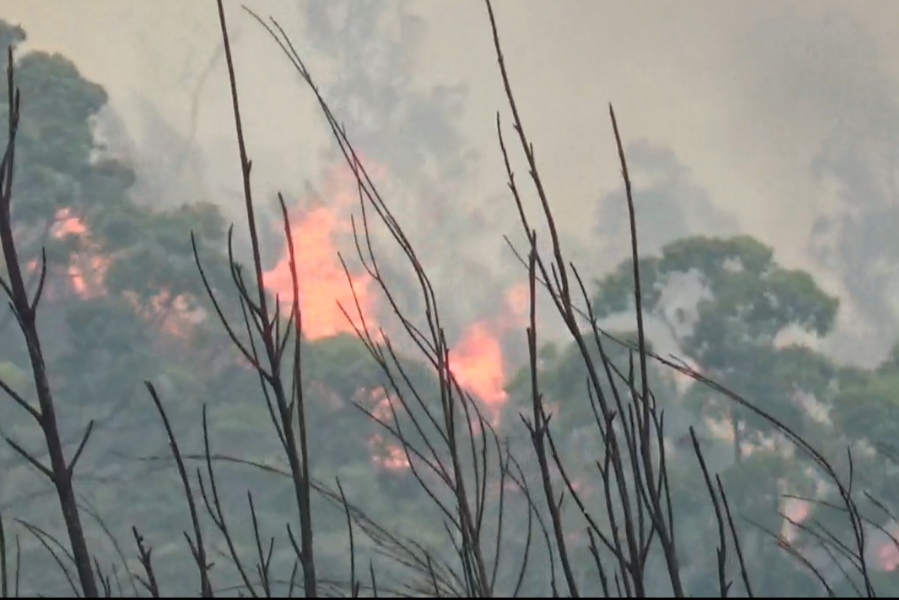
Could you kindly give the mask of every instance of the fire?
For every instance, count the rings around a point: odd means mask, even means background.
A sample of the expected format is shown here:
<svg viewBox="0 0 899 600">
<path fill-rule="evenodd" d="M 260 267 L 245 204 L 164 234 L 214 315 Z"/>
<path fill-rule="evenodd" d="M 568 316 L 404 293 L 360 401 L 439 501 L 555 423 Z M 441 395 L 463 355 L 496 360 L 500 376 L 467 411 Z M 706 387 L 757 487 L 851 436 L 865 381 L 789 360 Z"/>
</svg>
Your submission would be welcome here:
<svg viewBox="0 0 899 600">
<path fill-rule="evenodd" d="M 523 285 L 511 288 L 506 294 L 504 309 L 499 318 L 492 321 L 480 320 L 467 329 L 459 343 L 450 350 L 450 369 L 459 385 L 486 404 L 494 415 L 494 422 L 499 409 L 509 397 L 505 389 L 508 365 L 501 343 L 502 337 L 525 322 L 529 304 L 528 287 Z"/>
<path fill-rule="evenodd" d="M 192 326 L 196 325 L 206 317 L 205 312 L 198 308 L 192 308 L 189 298 L 183 294 L 173 296 L 169 290 L 163 288 L 151 298 L 147 306 L 142 306 L 139 298 L 133 292 L 125 292 L 125 296 L 138 314 L 148 321 L 154 324 L 157 329 L 164 330 L 173 337 L 184 339 L 188 337 Z"/>
<path fill-rule="evenodd" d="M 64 208 L 57 211 L 54 224 L 51 228 L 51 235 L 58 239 L 70 235 L 82 237 L 86 237 L 88 233 L 86 226 L 79 217 L 72 215 L 69 208 Z"/>
<path fill-rule="evenodd" d="M 458 385 L 485 405 L 488 410 L 487 417 L 495 426 L 501 405 L 509 398 L 505 387 L 508 366 L 501 342 L 503 336 L 522 322 L 528 306 L 527 287 L 515 286 L 507 292 L 504 310 L 498 318 L 491 320 L 484 319 L 475 323 L 466 330 L 461 339 L 450 351 L 449 366 Z M 402 446 L 395 442 L 387 440 L 380 432 L 369 438 L 369 446 L 372 452 L 372 463 L 387 470 L 401 471 L 410 467 L 409 459 Z M 383 388 L 378 388 L 368 395 L 373 414 L 379 419 L 389 424 L 392 420 L 392 399 Z"/>
<path fill-rule="evenodd" d="M 405 451 L 397 442 L 386 440 L 382 433 L 376 433 L 369 440 L 369 447 L 372 453 L 371 460 L 376 466 L 395 471 L 405 470 L 411 466 Z M 372 413 L 376 418 L 389 425 L 393 422 L 393 411 L 391 407 L 392 400 L 384 388 L 375 388 L 368 397 L 372 405 Z"/>
<path fill-rule="evenodd" d="M 490 324 L 481 320 L 469 328 L 461 340 L 450 352 L 450 367 L 459 385 L 475 395 L 491 407 L 500 405 L 508 398 L 504 389 L 505 377 L 505 367 L 499 339 Z"/>
<path fill-rule="evenodd" d="M 371 322 L 375 307 L 370 291 L 371 279 L 367 274 L 351 276 L 349 282 L 337 255 L 334 239 L 335 234 L 347 230 L 346 223 L 341 223 L 335 213 L 327 207 L 318 207 L 304 214 L 292 227 L 299 292 L 304 335 L 313 340 L 355 331 L 342 311 L 341 306 L 353 317 L 356 313 L 353 289 L 367 323 Z M 292 302 L 293 290 L 288 256 L 285 255 L 265 277 L 267 287 L 279 295 L 283 301 Z"/>
<path fill-rule="evenodd" d="M 886 572 L 891 572 L 899 569 L 899 545 L 890 536 L 896 537 L 897 527 L 896 522 L 891 522 L 885 529 L 888 535 L 877 532 L 869 542 L 873 555 L 874 561 L 879 569 Z M 785 518 L 780 532 L 779 545 L 785 548 L 790 547 L 795 541 L 800 529 L 797 525 L 793 525 L 791 521 L 798 524 L 806 520 L 809 516 L 812 506 L 811 502 L 791 497 L 785 500 L 782 509 Z"/>
<path fill-rule="evenodd" d="M 285 251 L 273 268 L 264 273 L 265 286 L 283 302 L 293 302 L 293 287 L 290 265 L 291 257 L 296 265 L 298 293 L 304 336 L 312 341 L 344 333 L 355 334 L 354 324 L 361 327 L 360 315 L 369 331 L 376 331 L 380 325 L 373 279 L 367 272 L 347 274 L 338 256 L 338 243 L 352 233 L 349 211 L 359 202 L 356 178 L 347 166 L 335 166 L 326 171 L 321 193 L 300 203 L 303 208 L 295 210 L 290 227 L 294 247 L 293 258 Z M 505 387 L 509 366 L 502 344 L 505 335 L 526 324 L 529 305 L 528 286 L 520 285 L 508 289 L 499 314 L 478 321 L 465 330 L 457 344 L 450 349 L 450 368 L 459 385 L 485 405 L 495 423 L 500 407 L 507 399 Z M 386 469 L 399 470 L 409 468 L 408 458 L 401 447 L 377 433 L 369 441 L 373 463 Z M 390 397 L 381 389 L 370 396 L 374 414 L 385 421 L 390 419 Z M 374 180 L 382 179 L 386 170 L 376 165 L 367 170 Z"/>
<path fill-rule="evenodd" d="M 893 520 L 883 526 L 883 530 L 874 532 L 869 539 L 869 543 L 872 547 L 874 560 L 880 570 L 887 572 L 892 572 L 899 569 L 899 543 L 893 540 L 899 540 L 899 523 Z"/>
<path fill-rule="evenodd" d="M 77 251 L 71 254 L 66 270 L 69 280 L 70 289 L 81 299 L 86 300 L 104 297 L 108 292 L 105 282 L 108 271 L 114 259 L 103 252 L 101 247 L 92 237 L 89 229 L 85 222 L 68 208 L 62 208 L 56 214 L 48 234 L 55 239 L 60 240 L 70 237 L 77 238 L 80 243 Z M 136 313 L 162 330 L 173 336 L 184 338 L 191 327 L 204 318 L 202 311 L 190 307 L 189 299 L 183 295 L 173 296 L 169 290 L 162 289 L 143 306 L 137 295 L 131 292 L 125 292 L 124 296 L 134 308 Z M 40 264 L 36 261 L 30 261 L 29 266 L 35 272 Z"/>
<path fill-rule="evenodd" d="M 86 250 L 85 252 L 76 252 L 71 257 L 67 272 L 70 278 L 72 288 L 78 296 L 84 299 L 95 298 L 105 295 L 106 291 L 104 284 L 105 274 L 111 262 L 109 258 L 96 252 L 96 247 L 92 241 L 87 227 L 80 218 L 72 214 L 69 208 L 64 208 L 57 211 L 54 223 L 50 230 L 50 235 L 56 239 L 63 239 L 70 236 L 80 238 Z M 38 265 L 35 261 L 34 268 Z"/>
<path fill-rule="evenodd" d="M 357 201 L 355 180 L 348 168 L 334 168 L 328 173 L 322 198 L 328 202 L 305 211 L 299 218 L 294 218 L 291 227 L 298 281 L 299 299 L 304 334 L 310 341 L 345 333 L 354 333 L 353 325 L 348 320 L 341 307 L 356 321 L 360 310 L 368 327 L 377 324 L 375 317 L 377 307 L 372 290 L 373 279 L 367 274 L 351 275 L 349 281 L 338 256 L 337 237 L 351 232 L 351 223 L 341 215 Z M 293 291 L 289 257 L 286 252 L 276 265 L 264 275 L 266 287 L 285 302 L 293 302 Z"/>
<path fill-rule="evenodd" d="M 358 323 L 359 312 L 370 330 L 378 328 L 377 307 L 372 278 L 366 273 L 347 275 L 338 257 L 337 239 L 350 233 L 352 229 L 346 212 L 358 202 L 358 191 L 355 177 L 346 166 L 336 166 L 327 171 L 319 202 L 293 219 L 291 227 L 304 334 L 311 341 L 343 333 L 355 333 L 354 327 L 341 307 Z M 450 367 L 458 383 L 492 409 L 496 409 L 508 399 L 504 387 L 508 368 L 501 343 L 506 333 L 525 322 L 528 308 L 528 287 L 524 285 L 512 287 L 507 293 L 502 313 L 495 318 L 478 321 L 465 331 L 460 341 L 450 350 Z M 290 257 L 285 253 L 274 267 L 264 275 L 267 288 L 285 302 L 294 300 L 290 268 Z M 384 169 L 376 166 L 368 171 L 376 179 L 383 175 Z"/>
<path fill-rule="evenodd" d="M 808 516 L 811 510 L 811 504 L 806 501 L 791 497 L 785 500 L 782 511 L 785 517 L 781 530 L 781 537 L 788 542 L 792 542 L 795 540 L 800 528 L 792 523 L 802 523 Z"/>
<path fill-rule="evenodd" d="M 891 540 L 881 545 L 877 550 L 877 561 L 882 570 L 887 571 L 893 571 L 899 568 L 899 549 L 896 544 L 896 543 Z"/>
</svg>

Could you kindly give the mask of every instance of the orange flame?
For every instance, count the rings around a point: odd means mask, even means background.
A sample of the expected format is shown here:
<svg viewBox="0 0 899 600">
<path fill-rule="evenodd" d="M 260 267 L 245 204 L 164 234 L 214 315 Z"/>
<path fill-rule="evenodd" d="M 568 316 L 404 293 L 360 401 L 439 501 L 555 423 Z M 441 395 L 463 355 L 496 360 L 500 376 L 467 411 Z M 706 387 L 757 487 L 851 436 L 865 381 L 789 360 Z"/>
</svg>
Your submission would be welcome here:
<svg viewBox="0 0 899 600">
<path fill-rule="evenodd" d="M 350 275 L 349 281 L 338 256 L 337 237 L 352 231 L 349 221 L 340 214 L 356 202 L 356 185 L 352 173 L 347 168 L 333 168 L 327 175 L 323 197 L 329 205 L 320 205 L 304 212 L 299 219 L 294 219 L 291 225 L 299 292 L 299 301 L 304 335 L 311 341 L 343 333 L 353 333 L 354 329 L 341 307 L 356 321 L 359 313 L 363 315 L 366 325 L 376 325 L 376 303 L 371 288 L 373 281 L 369 274 Z M 289 257 L 286 252 L 275 266 L 264 275 L 267 288 L 279 296 L 282 302 L 293 302 L 293 290 Z"/>
<path fill-rule="evenodd" d="M 326 171 L 322 192 L 312 205 L 299 212 L 291 221 L 291 234 L 294 247 L 293 258 L 285 252 L 274 267 L 264 274 L 266 288 L 284 302 L 292 302 L 294 293 L 290 266 L 292 258 L 296 268 L 298 292 L 304 335 L 312 341 L 344 333 L 355 333 L 353 321 L 358 327 L 360 314 L 370 332 L 379 327 L 373 279 L 366 273 L 347 275 L 338 255 L 338 241 L 352 231 L 347 212 L 358 202 L 357 182 L 351 170 L 342 164 Z M 505 387 L 508 366 L 502 347 L 503 336 L 526 322 L 529 301 L 527 285 L 520 285 L 508 290 L 500 314 L 474 323 L 450 351 L 450 368 L 459 385 L 486 405 L 495 423 L 500 407 L 507 399 Z M 401 446 L 386 439 L 384 435 L 376 434 L 369 439 L 373 463 L 386 469 L 401 470 L 409 467 L 409 460 Z M 383 389 L 370 394 L 374 414 L 385 421 L 390 419 L 391 398 Z M 375 181 L 383 177 L 384 169 L 376 165 L 366 170 Z"/>
<path fill-rule="evenodd" d="M 492 420 L 495 424 L 499 409 L 509 397 L 505 389 L 508 364 L 503 352 L 501 341 L 503 336 L 526 321 L 529 304 L 529 291 L 526 285 L 512 287 L 506 294 L 504 311 L 496 321 L 480 320 L 467 329 L 459 343 L 450 350 L 450 368 L 456 380 L 460 386 L 484 402 L 492 413 Z"/>
<path fill-rule="evenodd" d="M 103 254 L 100 247 L 92 237 L 89 228 L 81 218 L 73 214 L 69 208 L 62 208 L 57 212 L 49 233 L 55 240 L 70 237 L 78 238 L 81 243 L 80 249 L 71 255 L 66 271 L 72 291 L 80 298 L 86 300 L 102 297 L 108 293 L 105 283 L 106 277 L 113 260 L 109 255 Z M 147 306 L 143 306 L 135 293 L 125 292 L 124 296 L 134 308 L 136 313 L 171 335 L 183 338 L 187 336 L 190 326 L 196 324 L 206 316 L 200 309 L 190 309 L 188 298 L 183 295 L 172 296 L 170 290 L 162 289 L 151 298 Z M 39 263 L 32 260 L 29 266 L 32 270 L 38 270 Z"/>
<path fill-rule="evenodd" d="M 105 295 L 106 291 L 104 283 L 106 272 L 111 262 L 109 258 L 95 252 L 95 245 L 90 238 L 90 233 L 84 222 L 78 217 L 72 214 L 70 208 L 64 208 L 57 211 L 54 224 L 50 230 L 50 235 L 56 239 L 62 239 L 71 236 L 81 238 L 86 248 L 86 252 L 74 253 L 71 257 L 67 272 L 71 279 L 72 288 L 78 296 L 84 299 L 95 298 Z M 37 268 L 36 261 L 32 268 Z"/>
<path fill-rule="evenodd" d="M 503 403 L 508 398 L 504 389 L 505 377 L 505 368 L 500 341 L 490 324 L 485 321 L 479 321 L 469 328 L 461 340 L 450 352 L 450 364 L 453 374 L 460 386 L 472 393 L 492 407 Z"/>
</svg>

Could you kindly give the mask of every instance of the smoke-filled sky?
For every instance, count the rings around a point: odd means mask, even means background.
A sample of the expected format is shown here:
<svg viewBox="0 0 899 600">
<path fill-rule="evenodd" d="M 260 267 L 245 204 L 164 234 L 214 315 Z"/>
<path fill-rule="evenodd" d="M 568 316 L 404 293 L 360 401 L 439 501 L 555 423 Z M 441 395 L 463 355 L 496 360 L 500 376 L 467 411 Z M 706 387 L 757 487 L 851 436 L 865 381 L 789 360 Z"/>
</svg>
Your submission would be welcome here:
<svg viewBox="0 0 899 600">
<path fill-rule="evenodd" d="M 581 253 L 601 227 L 600 200 L 621 187 L 606 105 L 613 102 L 625 139 L 645 161 L 635 165 L 636 187 L 669 193 L 687 215 L 684 233 L 743 230 L 776 247 L 780 260 L 788 265 L 813 269 L 826 289 L 844 295 L 847 282 L 812 253 L 810 236 L 816 221 L 842 201 L 853 203 L 853 180 L 861 171 L 841 168 L 832 145 L 864 154 L 890 190 L 897 162 L 889 160 L 899 139 L 890 137 L 899 113 L 899 3 L 889 1 L 854 3 L 832 1 L 725 3 L 708 0 L 671 3 L 575 1 L 560 3 L 499 0 L 494 4 L 513 84 L 562 226 Z M 239 185 L 226 79 L 214 1 L 156 0 L 152 2 L 5 0 L 0 17 L 23 26 L 29 37 L 26 48 L 58 51 L 73 60 L 85 76 L 106 87 L 113 109 L 138 144 L 152 137 L 153 124 L 147 120 L 149 106 L 171 127 L 194 141 L 205 164 L 204 181 L 208 196 L 234 211 Z M 326 138 L 321 119 L 306 90 L 272 40 L 234 1 L 226 2 L 256 179 L 262 187 L 297 191 L 314 171 Z M 463 83 L 467 86 L 462 132 L 479 154 L 468 197 L 456 201 L 475 204 L 502 197 L 504 178 L 494 131 L 495 110 L 506 112 L 484 4 L 478 1 L 435 0 L 404 5 L 425 23 L 422 45 L 415 60 L 414 85 L 426 90 L 435 85 Z M 275 16 L 303 50 L 304 14 L 300 0 L 249 0 L 245 3 L 262 16 Z M 331 65 L 309 53 L 310 69 L 327 79 Z"/>
</svg>

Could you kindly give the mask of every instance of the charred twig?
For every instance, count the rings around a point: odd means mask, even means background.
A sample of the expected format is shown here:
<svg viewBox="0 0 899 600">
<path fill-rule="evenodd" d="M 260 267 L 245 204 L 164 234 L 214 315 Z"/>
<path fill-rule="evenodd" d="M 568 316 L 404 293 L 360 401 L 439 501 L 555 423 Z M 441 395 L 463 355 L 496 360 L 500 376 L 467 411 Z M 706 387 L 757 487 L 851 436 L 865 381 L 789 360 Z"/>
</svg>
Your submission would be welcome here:
<svg viewBox="0 0 899 600">
<path fill-rule="evenodd" d="M 167 415 L 156 390 L 150 382 L 144 382 L 163 423 L 168 439 L 170 449 L 175 460 L 184 490 L 194 532 L 193 541 L 185 531 L 184 534 L 199 572 L 202 597 L 208 598 L 213 596 L 212 585 L 208 575 L 211 565 L 208 561 L 203 537 L 199 520 L 199 516 L 185 466 L 173 431 Z"/>
<path fill-rule="evenodd" d="M 152 563 L 152 548 L 146 548 L 144 544 L 144 539 L 139 533 L 136 527 L 132 527 L 132 532 L 138 549 L 139 559 L 147 579 L 137 576 L 138 580 L 147 590 L 153 598 L 160 598 L 160 593 Z"/>
</svg>

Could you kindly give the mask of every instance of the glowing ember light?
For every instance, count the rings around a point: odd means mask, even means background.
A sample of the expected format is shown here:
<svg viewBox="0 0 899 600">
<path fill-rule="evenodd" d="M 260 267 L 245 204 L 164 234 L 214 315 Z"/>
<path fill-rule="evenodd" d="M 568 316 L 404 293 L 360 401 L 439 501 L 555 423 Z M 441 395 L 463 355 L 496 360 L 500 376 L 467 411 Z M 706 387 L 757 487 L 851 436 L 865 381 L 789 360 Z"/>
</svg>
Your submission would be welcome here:
<svg viewBox="0 0 899 600">
<path fill-rule="evenodd" d="M 376 433 L 369 440 L 369 447 L 372 453 L 371 458 L 373 464 L 388 470 L 396 471 L 405 470 L 411 466 L 405 451 L 398 442 L 386 440 L 382 433 Z M 375 388 L 369 395 L 372 414 L 378 419 L 389 425 L 393 420 L 391 405 L 392 400 L 384 388 Z"/>
<path fill-rule="evenodd" d="M 782 511 L 785 517 L 780 536 L 788 542 L 793 542 L 799 530 L 799 528 L 790 521 L 798 524 L 803 522 L 809 515 L 811 508 L 810 503 L 805 501 L 794 498 L 787 498 L 784 503 Z"/>
<path fill-rule="evenodd" d="M 103 281 L 110 262 L 107 257 L 99 256 L 83 257 L 75 256 L 69 268 L 68 273 L 71 277 L 72 285 L 78 295 L 85 299 L 100 297 L 106 293 Z"/>
<path fill-rule="evenodd" d="M 403 449 L 398 444 L 387 444 L 385 448 L 386 450 L 386 456 L 382 455 L 376 455 L 372 458 L 376 464 L 388 470 L 397 471 L 405 470 L 411 466 Z"/>
<path fill-rule="evenodd" d="M 899 568 L 899 549 L 894 541 L 890 540 L 878 547 L 876 552 L 877 558 L 877 562 L 882 570 L 887 571 L 893 571 Z"/>
<path fill-rule="evenodd" d="M 885 572 L 891 572 L 899 569 L 899 547 L 895 540 L 899 539 L 899 523 L 893 520 L 883 526 L 881 530 L 872 533 L 868 540 L 869 557 L 871 556 L 871 562 L 876 563 L 877 568 Z"/>
<path fill-rule="evenodd" d="M 677 370 L 673 371 L 676 389 L 680 392 L 683 392 L 695 383 L 694 377 L 688 372 Z M 684 367 L 690 370 L 697 375 L 702 375 L 703 372 L 700 364 L 694 360 L 688 357 L 677 357 L 684 363 Z"/>
<path fill-rule="evenodd" d="M 162 289 L 151 298 L 147 306 L 142 306 L 138 296 L 131 292 L 125 292 L 124 296 L 129 300 L 135 311 L 145 319 L 155 324 L 156 328 L 163 330 L 174 337 L 184 339 L 188 338 L 192 327 L 200 323 L 207 316 L 202 309 L 191 307 L 189 299 L 183 293 L 173 297 L 170 291 L 166 289 Z"/>
</svg>

